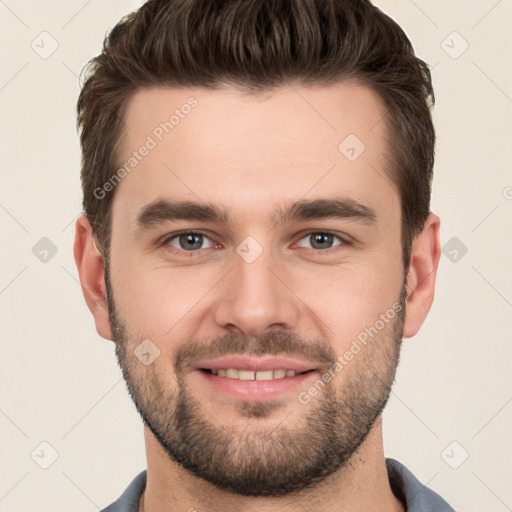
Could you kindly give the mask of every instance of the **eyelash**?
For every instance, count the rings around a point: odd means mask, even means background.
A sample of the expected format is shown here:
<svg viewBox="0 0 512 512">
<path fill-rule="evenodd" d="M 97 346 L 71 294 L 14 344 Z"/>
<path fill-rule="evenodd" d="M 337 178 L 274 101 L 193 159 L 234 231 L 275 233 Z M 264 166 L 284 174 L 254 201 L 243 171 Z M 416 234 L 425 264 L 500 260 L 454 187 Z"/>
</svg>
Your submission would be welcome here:
<svg viewBox="0 0 512 512">
<path fill-rule="evenodd" d="M 189 250 L 179 249 L 168 245 L 171 241 L 185 234 L 196 235 L 201 235 L 215 244 L 217 243 L 206 234 L 199 231 L 189 231 L 185 230 L 183 231 L 177 232 L 167 237 L 165 237 L 161 243 L 162 246 L 166 246 L 166 249 L 172 252 L 177 252 L 181 254 L 188 254 L 191 256 L 205 249 Z M 306 248 L 314 251 L 318 254 L 324 254 L 326 255 L 343 247 L 353 245 L 349 239 L 328 231 L 323 231 L 315 230 L 304 233 L 299 240 L 299 242 L 307 237 L 309 237 L 314 234 L 330 235 L 339 240 L 340 244 L 327 249 Z"/>
</svg>

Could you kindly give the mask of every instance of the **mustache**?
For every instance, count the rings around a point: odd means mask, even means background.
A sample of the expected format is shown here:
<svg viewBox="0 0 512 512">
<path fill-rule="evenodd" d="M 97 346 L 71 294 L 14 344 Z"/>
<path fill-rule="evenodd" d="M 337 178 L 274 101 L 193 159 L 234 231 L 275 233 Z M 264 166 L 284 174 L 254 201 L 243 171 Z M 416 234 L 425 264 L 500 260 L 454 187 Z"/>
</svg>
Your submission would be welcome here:
<svg viewBox="0 0 512 512">
<path fill-rule="evenodd" d="M 195 339 L 190 340 L 187 344 L 178 350 L 175 356 L 174 365 L 176 374 L 180 374 L 195 361 L 201 359 L 211 359 L 231 355 L 251 355 L 258 356 L 265 355 L 295 357 L 330 367 L 336 362 L 337 357 L 333 349 L 323 339 L 306 340 L 289 331 L 270 331 L 259 336 L 248 337 L 237 333 L 231 332 L 207 342 Z"/>
</svg>

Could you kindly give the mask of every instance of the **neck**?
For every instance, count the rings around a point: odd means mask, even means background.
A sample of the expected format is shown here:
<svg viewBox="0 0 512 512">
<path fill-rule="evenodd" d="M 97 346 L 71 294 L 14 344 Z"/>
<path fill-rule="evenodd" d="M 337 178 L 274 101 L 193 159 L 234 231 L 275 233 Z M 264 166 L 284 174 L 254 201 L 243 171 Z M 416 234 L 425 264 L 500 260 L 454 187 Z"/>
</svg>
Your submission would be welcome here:
<svg viewBox="0 0 512 512">
<path fill-rule="evenodd" d="M 378 510 L 382 512 L 403 512 L 404 508 L 393 494 L 389 484 L 382 444 L 382 418 L 378 417 L 365 441 L 353 455 L 346 465 L 312 488 L 281 497 L 247 497 L 223 491 L 206 481 L 194 476 L 170 459 L 149 429 L 145 427 L 145 437 L 147 461 L 147 480 L 145 492 L 141 503 L 140 512 L 156 512 L 162 510 L 180 510 L 209 512 L 219 510 L 237 510 L 265 512 L 280 512 L 296 510 L 298 501 L 305 510 L 322 510 L 326 512 L 361 512 L 369 510 Z"/>
</svg>

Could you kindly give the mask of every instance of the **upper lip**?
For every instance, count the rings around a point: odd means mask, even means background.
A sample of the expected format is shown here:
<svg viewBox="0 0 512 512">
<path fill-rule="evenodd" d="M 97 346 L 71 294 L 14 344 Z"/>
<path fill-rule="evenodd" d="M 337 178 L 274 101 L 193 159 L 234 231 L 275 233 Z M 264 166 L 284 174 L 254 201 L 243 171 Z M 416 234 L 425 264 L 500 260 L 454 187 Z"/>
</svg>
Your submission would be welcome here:
<svg viewBox="0 0 512 512">
<path fill-rule="evenodd" d="M 203 360 L 194 365 L 193 370 L 204 369 L 211 369 L 215 370 L 222 369 L 236 369 L 257 371 L 261 371 L 278 369 L 293 370 L 299 373 L 316 369 L 314 365 L 283 357 L 262 357 L 256 358 L 248 356 L 233 355 L 209 360 Z"/>
</svg>

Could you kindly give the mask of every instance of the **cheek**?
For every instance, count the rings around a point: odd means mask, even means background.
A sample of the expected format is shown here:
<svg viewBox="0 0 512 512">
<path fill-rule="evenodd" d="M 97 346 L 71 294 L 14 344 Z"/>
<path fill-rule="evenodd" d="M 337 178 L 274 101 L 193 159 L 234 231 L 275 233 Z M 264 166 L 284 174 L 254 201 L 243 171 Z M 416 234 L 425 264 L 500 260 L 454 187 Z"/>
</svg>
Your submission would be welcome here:
<svg viewBox="0 0 512 512">
<path fill-rule="evenodd" d="M 337 352 L 342 352 L 360 332 L 372 325 L 399 299 L 403 273 L 400 248 L 382 247 L 378 250 L 351 255 L 336 265 L 282 262 L 280 273 L 290 289 L 286 300 L 295 301 L 302 313 L 298 325 L 291 326 L 300 336 L 306 329 L 310 337 L 321 337 L 330 342 Z M 153 340 L 162 348 L 169 345 L 174 350 L 194 336 L 205 337 L 217 334 L 214 316 L 215 307 L 225 296 L 218 293 L 219 281 L 231 265 L 209 265 L 172 268 L 163 264 L 156 266 L 140 258 L 113 258 L 114 262 L 112 280 L 118 312 L 132 332 Z"/>
<path fill-rule="evenodd" d="M 343 352 L 357 335 L 374 324 L 381 316 L 393 310 L 393 306 L 399 301 L 403 272 L 400 259 L 398 265 L 392 262 L 384 262 L 380 254 L 379 265 L 359 264 L 353 264 L 337 268 L 319 269 L 316 273 L 309 271 L 307 280 L 303 283 L 297 293 L 312 312 L 317 319 L 316 324 L 321 331 L 326 340 L 330 340 L 337 353 Z"/>
<path fill-rule="evenodd" d="M 179 333 L 181 340 L 184 331 L 201 308 L 202 299 L 215 284 L 217 275 L 212 268 L 190 268 L 149 267 L 140 262 L 126 263 L 119 266 L 118 277 L 115 288 L 116 303 L 119 304 L 119 312 L 131 328 L 133 332 L 137 332 L 151 339 L 160 340 L 166 337 L 172 337 L 173 333 Z"/>
</svg>

